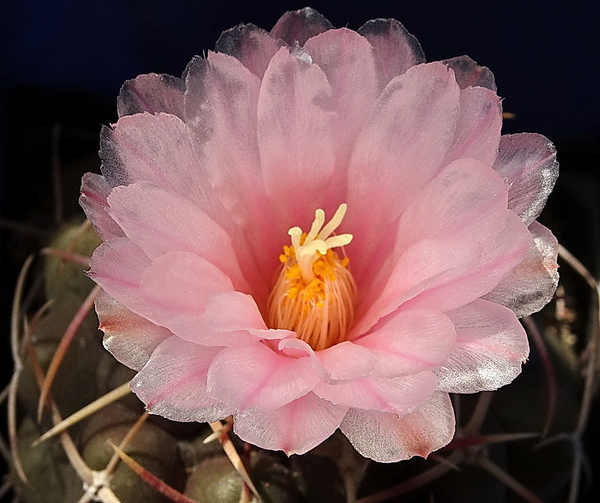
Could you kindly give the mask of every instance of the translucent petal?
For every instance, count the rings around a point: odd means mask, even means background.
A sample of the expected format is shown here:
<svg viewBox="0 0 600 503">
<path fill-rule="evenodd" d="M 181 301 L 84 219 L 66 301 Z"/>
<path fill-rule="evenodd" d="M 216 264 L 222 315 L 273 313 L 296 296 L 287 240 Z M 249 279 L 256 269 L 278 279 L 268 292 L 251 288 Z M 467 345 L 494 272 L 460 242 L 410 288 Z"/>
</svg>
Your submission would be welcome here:
<svg viewBox="0 0 600 503">
<path fill-rule="evenodd" d="M 417 39 L 406 30 L 402 24 L 394 19 L 375 19 L 369 21 L 359 28 L 358 33 L 365 37 L 375 49 L 382 67 L 386 81 L 390 80 L 394 77 L 403 74 L 411 67 L 425 62 L 425 56 Z"/>
<path fill-rule="evenodd" d="M 146 405 L 148 411 L 174 421 L 189 422 L 213 422 L 224 418 L 234 412 L 231 407 L 212 397 L 206 391 L 206 377 L 208 368 L 215 356 L 219 354 L 221 348 L 199 346 L 182 340 L 174 336 L 161 343 L 155 350 L 147 363 L 131 382 L 131 389 Z"/>
<path fill-rule="evenodd" d="M 504 305 L 509 308 L 519 317 L 527 316 L 538 311 L 551 300 L 558 285 L 559 278 L 557 261 L 558 247 L 558 241 L 548 229 L 537 222 L 533 222 L 528 228 L 532 236 L 528 249 L 522 261 L 490 292 L 482 298 Z"/>
<path fill-rule="evenodd" d="M 454 324 L 457 336 L 455 348 L 445 363 L 435 371 L 440 380 L 440 390 L 456 393 L 472 393 L 484 390 L 494 390 L 513 381 L 521 371 L 522 364 L 529 355 L 529 347 L 525 331 L 511 310 L 495 303 L 483 300 L 477 300 L 468 305 L 447 313 Z"/>
<path fill-rule="evenodd" d="M 241 24 L 222 33 L 215 46 L 215 51 L 225 53 L 234 57 L 240 61 L 243 65 L 260 78 L 262 78 L 267 67 L 271 59 L 283 44 L 283 42 L 275 38 L 266 31 L 251 24 Z"/>
<path fill-rule="evenodd" d="M 117 301 L 101 290 L 95 301 L 95 307 L 100 323 L 99 327 L 104 333 L 103 344 L 106 349 L 111 352 L 116 359 L 125 365 L 139 371 L 147 362 L 155 348 L 165 340 L 173 335 L 168 329 L 156 325 L 127 309 L 124 305 Z"/>
<path fill-rule="evenodd" d="M 463 90 L 469 87 L 483 87 L 495 92 L 497 90 L 493 73 L 486 66 L 480 66 L 472 59 L 468 56 L 464 55 L 448 59 L 442 61 L 454 70 L 457 82 Z"/>
<path fill-rule="evenodd" d="M 558 166 L 555 147 L 548 139 L 541 135 L 532 133 L 518 133 L 520 134 L 506 135 L 502 136 L 500 141 L 498 155 L 493 167 L 510 185 L 509 196 L 509 208 L 515 211 L 527 226 L 539 216 L 554 185 L 558 176 Z"/>
<path fill-rule="evenodd" d="M 448 444 L 453 438 L 455 427 L 455 420 L 452 406 L 449 396 L 445 393 L 437 392 L 412 413 L 400 417 L 394 413 L 350 409 L 340 426 L 341 430 L 360 454 L 375 461 L 385 463 L 395 462 L 408 459 L 414 456 L 426 457 L 432 452 Z"/>
<path fill-rule="evenodd" d="M 81 194 L 79 202 L 91 223 L 98 234 L 104 241 L 117 237 L 123 237 L 124 233 L 117 223 L 108 215 L 107 210 L 108 207 L 107 198 L 112 189 L 103 176 L 92 173 L 85 173 L 82 179 Z"/>
<path fill-rule="evenodd" d="M 164 74 L 151 74 L 138 75 L 135 79 L 128 80 L 122 85 L 117 101 L 117 110 L 120 117 L 144 112 L 155 113 L 164 112 L 183 117 L 183 99 L 185 88 L 184 83 L 181 79 Z"/>
<path fill-rule="evenodd" d="M 316 396 L 311 392 L 302 397 L 274 410 L 253 410 L 238 414 L 234 418 L 234 432 L 243 440 L 265 449 L 282 450 L 287 454 L 303 454 L 321 443 L 335 432 L 349 408 L 333 404 Z"/>
<path fill-rule="evenodd" d="M 293 47 L 296 43 L 302 47 L 308 39 L 334 27 L 327 19 L 315 10 L 309 7 L 304 8 L 296 11 L 288 11 L 279 19 L 271 31 L 271 35 L 275 38 L 281 39 L 289 45 Z"/>
</svg>

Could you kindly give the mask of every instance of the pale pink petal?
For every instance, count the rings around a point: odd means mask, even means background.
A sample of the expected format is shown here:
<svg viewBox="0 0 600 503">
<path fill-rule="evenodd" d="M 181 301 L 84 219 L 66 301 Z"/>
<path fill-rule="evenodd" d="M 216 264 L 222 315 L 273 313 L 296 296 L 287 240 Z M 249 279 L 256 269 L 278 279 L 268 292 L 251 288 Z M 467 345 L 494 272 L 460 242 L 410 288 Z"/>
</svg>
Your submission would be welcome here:
<svg viewBox="0 0 600 503">
<path fill-rule="evenodd" d="M 187 338 L 192 337 L 196 332 L 196 323 L 204 312 L 205 303 L 211 294 L 224 291 L 229 291 L 233 289 L 230 279 L 221 271 L 211 263 L 193 253 L 185 252 L 170 252 L 157 258 L 143 273 L 139 287 L 139 292 L 145 304 L 143 315 L 153 322 L 166 327 L 176 334 Z"/>
<path fill-rule="evenodd" d="M 244 191 L 256 196 L 255 192 L 260 193 L 260 174 L 259 155 L 256 131 L 258 98 L 260 86 L 260 80 L 232 56 L 221 53 L 209 53 L 207 59 L 196 57 L 191 61 L 186 70 L 186 86 L 185 107 L 186 123 L 202 147 L 200 155 L 211 182 L 222 196 L 227 196 L 229 190 L 238 197 L 245 198 Z M 229 209 L 236 202 L 225 200 L 224 205 Z M 244 170 L 238 169 L 243 165 Z"/>
<path fill-rule="evenodd" d="M 210 215 L 215 215 L 220 206 L 215 200 L 215 195 L 207 181 L 206 175 L 194 151 L 193 138 L 184 122 L 176 116 L 162 113 L 157 115 L 145 113 L 122 117 L 112 129 L 104 127 L 101 134 L 100 155 L 102 162 L 102 172 L 111 186 L 124 185 L 139 181 L 148 181 L 183 195 L 191 199 Z"/>
<path fill-rule="evenodd" d="M 558 285 L 559 278 L 557 261 L 558 247 L 558 241 L 548 229 L 537 222 L 533 222 L 528 228 L 532 236 L 528 250 L 522 261 L 490 292 L 482 298 L 501 304 L 509 308 L 519 317 L 527 316 L 538 311 L 551 300 Z"/>
<path fill-rule="evenodd" d="M 243 256 L 254 252 L 254 259 L 258 260 L 258 271 L 250 258 L 242 260 L 243 271 L 251 282 L 258 285 L 272 275 L 272 267 L 266 270 L 265 257 L 278 256 L 280 249 L 269 234 L 273 228 L 273 212 L 266 199 L 260 166 L 257 133 L 257 108 L 260 80 L 232 56 L 221 53 L 209 53 L 207 60 L 196 56 L 186 69 L 186 122 L 199 146 L 197 153 L 212 189 L 216 193 L 225 211 L 221 212 L 234 222 L 233 228 L 224 226 L 230 235 L 240 234 L 238 238 L 250 246 L 238 246 L 238 251 Z M 266 291 L 258 296 L 267 297 Z M 252 231 L 244 233 L 244 228 Z"/>
<path fill-rule="evenodd" d="M 354 145 L 354 141 L 384 85 L 379 76 L 373 48 L 363 37 L 351 30 L 344 28 L 325 32 L 308 40 L 304 47 L 314 61 L 324 72 L 332 88 L 334 105 L 337 113 L 337 122 L 335 126 L 337 163 L 340 168 L 335 176 L 335 184 L 343 188 L 345 186 L 346 166 Z"/>
<path fill-rule="evenodd" d="M 479 160 L 489 166 L 493 164 L 497 154 L 502 122 L 502 111 L 499 97 L 491 90 L 480 87 L 472 87 L 460 91 L 460 113 L 453 141 L 447 153 L 443 163 L 448 164 L 454 160 L 466 157 Z"/>
<path fill-rule="evenodd" d="M 349 408 L 342 406 L 337 406 L 325 400 L 321 399 L 311 392 L 300 398 L 275 410 L 269 410 L 265 411 L 253 410 L 238 414 L 234 418 L 234 432 L 243 440 L 264 449 L 283 450 L 288 455 L 305 453 L 318 445 L 335 432 Z"/>
<path fill-rule="evenodd" d="M 375 49 L 382 66 L 385 78 L 388 81 L 395 77 L 404 73 L 411 67 L 425 62 L 425 57 L 420 45 L 416 38 L 406 30 L 402 24 L 394 19 L 375 19 L 369 21 L 359 28 L 358 33 L 365 37 Z"/>
<path fill-rule="evenodd" d="M 505 226 L 507 215 L 508 188 L 502 179 L 487 165 L 473 159 L 459 159 L 448 166 L 434 179 L 427 186 L 401 216 L 398 227 L 397 243 L 395 253 L 399 253 L 420 240 L 459 236 L 482 243 L 482 251 L 487 251 Z"/>
<path fill-rule="evenodd" d="M 511 310 L 498 304 L 483 300 L 477 300 L 468 305 L 447 313 L 454 324 L 457 334 L 456 347 L 444 365 L 435 371 L 440 381 L 439 385 L 441 390 L 456 393 L 471 393 L 486 390 L 494 390 L 513 381 L 521 371 L 521 367 L 529 353 L 529 347 L 525 331 Z"/>
<path fill-rule="evenodd" d="M 108 205 L 106 199 L 112 189 L 103 176 L 91 173 L 85 173 L 82 179 L 81 194 L 79 202 L 94 228 L 103 241 L 118 237 L 124 237 L 123 231 L 119 226 L 108 214 L 106 210 Z"/>
<path fill-rule="evenodd" d="M 156 347 L 173 334 L 168 329 L 155 325 L 144 318 L 136 314 L 101 290 L 95 301 L 95 307 L 100 323 L 98 328 L 104 332 L 103 345 L 118 361 L 131 368 L 139 370 L 145 365 Z"/>
<path fill-rule="evenodd" d="M 139 76 L 125 82 L 121 88 L 117 102 L 117 109 L 119 117 L 145 112 L 154 113 L 164 112 L 183 117 L 183 97 L 185 89 L 184 83 L 181 79 L 164 74 L 155 74 L 151 73 Z"/>
<path fill-rule="evenodd" d="M 305 341 L 295 337 L 284 338 L 279 341 L 277 345 L 277 348 L 282 354 L 291 358 L 303 358 L 309 356 L 313 369 L 321 380 L 328 382 L 334 381 L 325 369 L 321 361 L 318 357 L 319 352 L 314 351 Z"/>
<path fill-rule="evenodd" d="M 377 355 L 377 365 L 373 375 L 379 377 L 392 377 L 431 369 L 442 364 L 450 353 L 454 345 L 456 335 L 452 323 L 445 315 L 435 311 L 407 311 L 399 310 L 385 319 L 376 326 L 375 330 L 367 335 L 353 340 L 356 344 L 369 349 Z"/>
<path fill-rule="evenodd" d="M 233 413 L 234 409 L 206 393 L 206 378 L 208 369 L 212 361 L 220 352 L 221 348 L 199 346 L 182 340 L 174 336 L 160 344 L 153 353 L 148 362 L 131 382 L 131 389 L 146 405 L 147 411 L 174 421 L 185 422 L 213 422 L 224 418 Z"/>
<path fill-rule="evenodd" d="M 193 253 L 205 259 L 223 271 L 232 281 L 236 289 L 248 291 L 249 287 L 242 275 L 236 256 L 236 249 L 227 233 L 195 205 L 186 199 L 161 187 L 148 182 L 139 182 L 124 186 L 116 187 L 108 197 L 109 213 L 134 243 L 138 245 L 151 260 L 172 251 L 188 252 Z"/>
<path fill-rule="evenodd" d="M 442 168 L 441 163 L 452 140 L 457 121 L 460 93 L 451 70 L 441 63 L 431 63 L 411 68 L 408 72 L 390 82 L 377 101 L 364 129 L 359 136 L 349 168 L 350 190 L 349 198 L 353 201 L 360 197 L 372 201 L 384 198 L 385 208 L 405 207 L 419 189 L 426 185 Z M 393 210 L 388 218 L 392 219 L 399 213 Z"/>
<path fill-rule="evenodd" d="M 349 341 L 345 341 L 324 350 L 315 353 L 320 364 L 328 375 L 329 380 L 347 380 L 367 377 L 374 369 L 377 363 L 377 357 L 370 351 L 362 346 Z"/>
<path fill-rule="evenodd" d="M 304 8 L 296 11 L 288 11 L 279 19 L 271 31 L 271 35 L 284 41 L 289 45 L 293 47 L 296 43 L 303 46 L 308 39 L 323 32 L 333 28 L 330 22 L 323 16 L 315 10 L 309 7 Z"/>
<path fill-rule="evenodd" d="M 461 89 L 465 89 L 469 87 L 483 87 L 495 92 L 497 90 L 493 73 L 486 66 L 480 66 L 472 59 L 468 56 L 464 55 L 448 59 L 442 61 L 454 70 L 458 84 L 460 85 Z"/>
<path fill-rule="evenodd" d="M 100 245 L 94 252 L 90 260 L 90 269 L 87 274 L 111 296 L 138 314 L 143 314 L 145 305 L 139 291 L 140 285 L 144 271 L 150 266 L 151 262 L 141 249 L 126 237 L 112 239 Z"/>
<path fill-rule="evenodd" d="M 239 292 L 231 291 L 215 293 L 208 296 L 204 308 L 204 312 L 200 317 L 194 316 L 187 330 L 178 330 L 178 335 L 184 339 L 198 344 L 215 346 L 226 346 L 256 344 L 257 339 L 276 340 L 297 336 L 293 331 L 268 329 L 265 324 L 257 305 L 252 296 Z M 187 322 L 182 321 L 179 327 L 188 326 Z"/>
<path fill-rule="evenodd" d="M 259 28 L 252 24 L 241 24 L 222 33 L 215 46 L 215 51 L 225 53 L 234 57 L 240 61 L 243 65 L 260 78 L 262 78 L 267 67 L 271 59 L 274 55 L 285 42 L 275 38 L 263 29 Z"/>
<path fill-rule="evenodd" d="M 281 339 L 277 346 L 278 350 L 287 356 L 295 358 L 309 357 L 314 370 L 322 381 L 332 383 L 369 376 L 374 369 L 378 359 L 371 351 L 349 341 L 345 341 L 324 350 L 315 351 L 304 341 L 295 337 Z"/>
<path fill-rule="evenodd" d="M 153 115 L 145 114 L 122 117 L 113 129 L 104 128 L 101 140 L 101 156 L 103 160 L 102 169 L 110 185 L 127 185 L 135 182 L 146 181 L 187 198 L 228 233 L 236 242 L 236 255 L 249 280 L 256 279 L 258 272 L 238 226 L 231 219 L 231 215 L 223 206 L 208 173 L 203 169 L 203 165 L 197 155 L 194 136 L 184 122 L 176 116 L 164 114 Z M 265 296 L 266 285 L 261 285 L 257 279 L 254 283 L 259 295 Z"/>
<path fill-rule="evenodd" d="M 312 389 L 319 379 L 312 367 L 310 358 L 292 358 L 276 352 L 259 342 L 252 345 L 243 347 L 237 346 L 224 349 L 214 360 L 209 370 L 207 388 L 209 393 L 220 398 L 240 411 L 254 408 L 263 409 L 276 409 L 306 394 Z"/>
<path fill-rule="evenodd" d="M 326 196 L 324 190 L 332 173 L 335 161 L 333 131 L 335 117 L 330 86 L 325 75 L 317 65 L 311 63 L 308 54 L 290 53 L 287 48 L 282 48 L 274 57 L 265 74 L 260 92 L 258 110 L 258 137 L 264 182 L 268 196 L 282 221 L 280 231 L 283 237 L 291 225 L 310 225 L 316 208 L 322 207 Z M 305 203 L 311 201 L 310 206 Z"/>
<path fill-rule="evenodd" d="M 441 63 L 433 63 L 414 67 L 404 74 L 392 80 L 378 99 L 366 124 L 358 136 L 353 154 L 348 167 L 348 213 L 344 222 L 350 230 L 356 229 L 353 242 L 348 246 L 348 254 L 352 257 L 353 269 L 359 281 L 364 268 L 370 263 L 382 263 L 385 251 L 379 244 L 393 231 L 389 226 L 428 182 L 436 176 L 443 167 L 441 163 L 452 140 L 458 116 L 459 88 L 450 69 Z M 373 225 L 373 215 L 378 215 L 377 225 Z"/>
<path fill-rule="evenodd" d="M 430 371 L 427 371 L 393 378 L 363 378 L 329 384 L 322 381 L 317 384 L 314 389 L 315 394 L 335 404 L 339 404 L 364 410 L 385 411 L 403 415 L 412 411 L 430 397 L 437 388 L 437 377 Z"/>
<path fill-rule="evenodd" d="M 555 147 L 548 139 L 541 135 L 532 133 L 522 133 L 501 136 L 498 155 L 494 164 L 494 169 L 510 184 L 509 197 L 509 208 L 516 212 L 527 226 L 539 216 L 554 185 L 558 176 L 558 165 Z"/>
<path fill-rule="evenodd" d="M 412 308 L 427 308 L 434 305 L 443 312 L 460 307 L 488 293 L 521 262 L 529 246 L 529 232 L 516 215 L 509 211 L 505 229 L 498 237 L 488 252 L 482 255 L 476 266 L 461 274 L 446 276 L 443 281 L 420 293 L 406 304 Z"/>
<path fill-rule="evenodd" d="M 459 278 L 478 266 L 481 256 L 481 245 L 473 240 L 454 238 L 440 238 L 433 240 L 423 240 L 410 247 L 397 261 L 392 270 L 384 272 L 386 281 L 382 289 L 369 290 L 358 306 L 356 316 L 357 321 L 349 336 L 350 340 L 367 333 L 380 319 L 392 313 L 404 303 L 440 285 L 444 285 L 454 279 Z M 417 308 L 424 309 L 437 309 L 439 305 L 433 304 L 427 305 L 423 304 Z"/>
<path fill-rule="evenodd" d="M 455 429 L 455 422 L 454 413 L 449 396 L 445 393 L 437 392 L 414 412 L 401 417 L 393 413 L 350 409 L 341 424 L 340 429 L 360 454 L 375 461 L 384 463 L 395 462 L 408 459 L 414 456 L 426 457 L 432 452 L 446 445 L 452 440 Z"/>
<path fill-rule="evenodd" d="M 373 287 L 367 291 L 357 310 L 357 322 L 350 335 L 351 339 L 364 334 L 381 318 L 388 315 L 404 304 L 411 309 L 437 309 L 442 312 L 460 307 L 488 293 L 521 262 L 528 248 L 530 239 L 529 232 L 514 212 L 507 211 L 507 220 L 504 228 L 492 243 L 487 252 L 483 253 L 482 245 L 474 240 L 445 237 L 420 241 L 408 248 L 400 257 L 390 271 L 383 270 Z M 388 281 L 383 287 L 379 286 L 383 278 Z"/>
</svg>

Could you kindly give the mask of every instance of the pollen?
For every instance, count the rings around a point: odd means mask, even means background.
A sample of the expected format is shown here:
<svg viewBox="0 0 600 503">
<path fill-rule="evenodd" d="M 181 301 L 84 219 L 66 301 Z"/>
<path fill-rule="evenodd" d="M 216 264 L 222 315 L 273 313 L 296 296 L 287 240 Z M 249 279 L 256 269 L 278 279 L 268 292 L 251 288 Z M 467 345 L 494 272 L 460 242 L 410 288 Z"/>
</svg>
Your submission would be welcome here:
<svg viewBox="0 0 600 503">
<path fill-rule="evenodd" d="M 356 293 L 356 285 L 348 267 L 349 259 L 345 256 L 340 257 L 333 249 L 343 247 L 352 241 L 353 236 L 349 234 L 334 235 L 334 231 L 339 227 L 346 213 L 347 205 L 341 204 L 329 222 L 325 225 L 325 212 L 321 209 L 315 210 L 315 218 L 308 233 L 304 233 L 299 227 L 293 227 L 287 232 L 291 238 L 291 246 L 285 245 L 279 258 L 282 265 L 274 287 L 269 298 L 269 325 L 274 328 L 292 330 L 315 350 L 322 350 L 344 341 L 353 322 Z"/>
</svg>

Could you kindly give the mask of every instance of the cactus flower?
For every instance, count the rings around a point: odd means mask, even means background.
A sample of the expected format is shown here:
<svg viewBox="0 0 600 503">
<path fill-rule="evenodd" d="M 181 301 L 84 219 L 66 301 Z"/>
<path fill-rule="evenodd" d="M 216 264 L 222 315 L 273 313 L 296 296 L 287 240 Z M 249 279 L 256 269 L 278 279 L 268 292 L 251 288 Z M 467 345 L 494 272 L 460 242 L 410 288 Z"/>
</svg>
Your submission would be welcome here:
<svg viewBox="0 0 600 503">
<path fill-rule="evenodd" d="M 527 337 L 517 318 L 539 310 L 551 297 L 557 285 L 557 240 L 536 220 L 557 177 L 554 147 L 542 136 L 530 133 L 501 136 L 502 111 L 491 72 L 465 56 L 427 64 L 417 40 L 396 20 L 373 19 L 357 31 L 335 28 L 320 14 L 309 8 L 284 14 L 270 32 L 244 24 L 223 33 L 213 53 L 192 59 L 181 78 L 154 74 L 143 75 L 125 83 L 118 98 L 119 121 L 101 132 L 102 175 L 88 174 L 83 179 L 81 204 L 103 241 L 91 259 L 90 275 L 103 289 L 95 304 L 106 347 L 120 362 L 138 371 L 130 386 L 150 412 L 177 421 L 212 422 L 233 415 L 234 432 L 243 440 L 262 448 L 301 454 L 313 448 L 339 429 L 362 455 L 382 463 L 429 455 L 452 440 L 456 423 L 448 393 L 471 393 L 503 387 L 518 375 L 529 351 Z"/>
</svg>

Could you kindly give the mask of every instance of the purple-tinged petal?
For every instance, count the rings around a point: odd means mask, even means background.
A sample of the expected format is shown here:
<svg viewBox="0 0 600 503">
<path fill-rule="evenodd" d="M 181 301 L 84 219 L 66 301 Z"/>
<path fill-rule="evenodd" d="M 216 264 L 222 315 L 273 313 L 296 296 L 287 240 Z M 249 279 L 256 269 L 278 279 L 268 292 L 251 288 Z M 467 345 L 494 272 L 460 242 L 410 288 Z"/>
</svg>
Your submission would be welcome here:
<svg viewBox="0 0 600 503">
<path fill-rule="evenodd" d="M 174 421 L 187 422 L 213 422 L 224 418 L 233 413 L 234 409 L 206 393 L 206 378 L 209 366 L 221 348 L 199 346 L 182 340 L 176 337 L 171 337 L 158 346 L 147 363 L 131 382 L 131 389 L 146 405 L 148 411 Z"/>
<path fill-rule="evenodd" d="M 322 381 L 317 384 L 314 389 L 315 394 L 333 403 L 364 410 L 385 411 L 403 415 L 411 412 L 428 399 L 437 388 L 437 377 L 430 371 L 391 378 L 363 378 L 337 382 L 329 384 Z"/>
<path fill-rule="evenodd" d="M 137 78 L 126 81 L 121 88 L 117 102 L 117 109 L 119 117 L 145 112 L 154 113 L 164 112 L 183 118 L 183 100 L 185 85 L 181 79 L 164 74 L 151 74 L 139 75 Z"/>
<path fill-rule="evenodd" d="M 108 205 L 107 198 L 112 189 L 103 176 L 91 173 L 85 173 L 82 179 L 81 194 L 79 202 L 91 223 L 98 234 L 104 241 L 117 237 L 123 237 L 124 233 L 117 223 L 108 215 L 107 210 Z"/>
<path fill-rule="evenodd" d="M 528 358 L 529 348 L 526 333 L 514 314 L 510 309 L 495 303 L 483 300 L 477 300 L 468 305 L 447 313 L 454 324 L 457 336 L 455 348 L 443 366 L 435 371 L 438 376 L 440 389 L 444 391 L 456 393 L 472 393 L 485 390 L 495 390 L 513 381 L 520 374 L 522 364 Z"/>
<path fill-rule="evenodd" d="M 395 462 L 408 459 L 414 456 L 426 457 L 432 452 L 448 444 L 452 439 L 455 429 L 455 422 L 454 413 L 449 396 L 445 393 L 437 392 L 414 412 L 401 417 L 390 412 L 364 411 L 357 409 L 350 409 L 341 424 L 340 429 L 360 454 L 375 461 L 385 463 Z"/>
<path fill-rule="evenodd" d="M 157 346 L 168 338 L 173 335 L 168 329 L 156 325 L 127 309 L 124 305 L 117 301 L 101 290 L 95 301 L 95 307 L 100 322 L 99 329 L 104 332 L 103 345 L 121 363 L 135 370 L 140 370 L 146 363 Z"/>
<path fill-rule="evenodd" d="M 125 232 L 128 238 L 138 245 L 151 260 L 172 251 L 193 253 L 205 259 L 223 271 L 232 281 L 236 289 L 247 291 L 249 287 L 243 277 L 235 253 L 236 251 L 228 234 L 194 204 L 182 197 L 161 187 L 148 182 L 139 182 L 128 185 L 116 187 L 108 197 L 109 213 Z"/>
<path fill-rule="evenodd" d="M 207 388 L 209 393 L 220 398 L 240 411 L 256 408 L 261 409 L 276 409 L 308 393 L 319 380 L 311 365 L 310 358 L 292 358 L 276 352 L 258 342 L 252 345 L 243 347 L 237 346 L 226 348 L 215 358 L 208 372 Z"/>
<path fill-rule="evenodd" d="M 470 87 L 482 87 L 490 90 L 496 92 L 497 90 L 493 73 L 486 67 L 480 66 L 472 59 L 468 56 L 464 55 L 448 59 L 442 61 L 454 70 L 458 84 L 463 89 Z"/>
<path fill-rule="evenodd" d="M 377 357 L 377 365 L 372 376 L 383 377 L 393 377 L 431 369 L 440 365 L 444 362 L 452 350 L 456 336 L 453 325 L 445 315 L 435 311 L 407 311 L 399 310 L 386 318 L 376 326 L 373 332 L 353 340 L 356 344 L 371 350 Z"/>
<path fill-rule="evenodd" d="M 335 405 L 318 397 L 311 392 L 302 397 L 275 410 L 268 410 L 264 411 L 252 410 L 238 414 L 234 418 L 234 432 L 243 440 L 265 449 L 282 450 L 288 454 L 303 454 L 320 444 L 331 435 L 338 428 L 348 409 L 344 406 Z"/>
<path fill-rule="evenodd" d="M 558 285 L 559 278 L 557 261 L 558 247 L 558 241 L 548 229 L 537 222 L 533 222 L 528 228 L 532 236 L 528 250 L 523 259 L 492 291 L 487 294 L 482 298 L 504 305 L 509 308 L 519 317 L 527 316 L 540 310 L 551 300 Z"/>
<path fill-rule="evenodd" d="M 323 16 L 315 10 L 309 7 L 304 8 L 296 11 L 288 11 L 279 19 L 271 31 L 271 35 L 286 42 L 289 46 L 294 47 L 296 43 L 300 46 L 304 45 L 308 39 L 333 28 L 333 25 Z"/>
<path fill-rule="evenodd" d="M 265 74 L 259 96 L 258 113 L 258 137 L 263 177 L 267 195 L 282 220 L 280 232 L 284 235 L 292 224 L 306 225 L 313 220 L 315 208 L 322 207 L 326 198 L 325 189 L 333 171 L 335 160 L 333 130 L 335 116 L 332 99 L 331 88 L 324 73 L 316 64 L 311 63 L 307 53 L 290 53 L 287 48 L 282 48 L 274 57 Z M 305 201 L 312 201 L 310 206 Z"/>
<path fill-rule="evenodd" d="M 215 46 L 215 51 L 224 53 L 234 57 L 240 61 L 243 65 L 260 78 L 262 78 L 271 59 L 274 55 L 284 43 L 280 40 L 275 38 L 263 29 L 259 28 L 252 24 L 241 24 L 222 33 Z"/>
<path fill-rule="evenodd" d="M 376 19 L 368 21 L 357 32 L 366 38 L 375 49 L 382 66 L 385 78 L 388 82 L 393 78 L 404 73 L 411 67 L 425 62 L 425 57 L 420 45 L 416 38 L 406 30 L 402 24 L 394 19 Z"/>
<path fill-rule="evenodd" d="M 480 161 L 489 166 L 493 164 L 497 154 L 502 122 L 502 112 L 500 100 L 494 92 L 481 87 L 463 89 L 460 94 L 460 112 L 454 137 L 443 163 L 448 164 L 454 160 L 468 157 Z"/>
<path fill-rule="evenodd" d="M 539 216 L 554 185 L 558 176 L 558 165 L 555 147 L 548 139 L 541 135 L 532 133 L 518 133 L 520 134 L 506 135 L 502 136 L 500 141 L 498 155 L 493 167 L 507 182 L 510 186 L 509 195 L 509 208 L 516 212 L 527 226 Z"/>
</svg>

